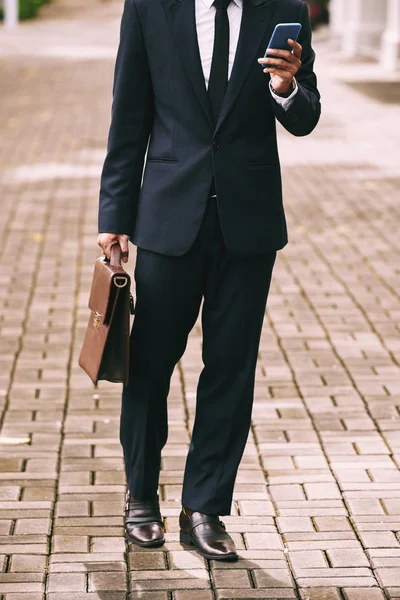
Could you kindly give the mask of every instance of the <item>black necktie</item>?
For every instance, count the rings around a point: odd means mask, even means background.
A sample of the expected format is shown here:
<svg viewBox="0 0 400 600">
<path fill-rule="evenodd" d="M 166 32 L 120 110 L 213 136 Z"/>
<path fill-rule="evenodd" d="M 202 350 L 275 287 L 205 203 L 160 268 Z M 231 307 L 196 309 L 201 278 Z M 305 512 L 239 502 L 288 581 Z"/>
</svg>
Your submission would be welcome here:
<svg viewBox="0 0 400 600">
<path fill-rule="evenodd" d="M 227 10 L 231 0 L 214 0 L 213 5 L 216 9 L 215 20 L 215 31 L 212 61 L 208 89 L 208 93 L 214 122 L 216 125 L 222 105 L 226 90 L 228 79 L 229 49 L 229 22 Z"/>
</svg>

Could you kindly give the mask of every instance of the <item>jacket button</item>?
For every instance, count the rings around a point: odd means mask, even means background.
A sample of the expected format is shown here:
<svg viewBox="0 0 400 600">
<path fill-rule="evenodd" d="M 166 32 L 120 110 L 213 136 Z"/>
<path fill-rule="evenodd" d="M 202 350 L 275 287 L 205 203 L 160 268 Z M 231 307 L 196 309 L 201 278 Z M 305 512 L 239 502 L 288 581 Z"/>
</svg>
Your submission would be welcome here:
<svg viewBox="0 0 400 600">
<path fill-rule="evenodd" d="M 219 149 L 220 147 L 220 146 L 215 140 L 212 145 L 214 149 Z"/>
</svg>

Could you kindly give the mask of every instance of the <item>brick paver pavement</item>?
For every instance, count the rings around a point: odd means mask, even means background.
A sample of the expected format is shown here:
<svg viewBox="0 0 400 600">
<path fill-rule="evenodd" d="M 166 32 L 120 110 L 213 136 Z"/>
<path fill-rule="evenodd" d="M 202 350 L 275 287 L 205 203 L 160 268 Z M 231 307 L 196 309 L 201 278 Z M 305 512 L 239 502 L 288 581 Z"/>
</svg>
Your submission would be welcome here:
<svg viewBox="0 0 400 600">
<path fill-rule="evenodd" d="M 253 426 L 236 486 L 232 516 L 225 520 L 237 543 L 242 560 L 235 564 L 210 564 L 179 546 L 177 521 L 182 473 L 193 419 L 196 381 L 201 367 L 199 325 L 193 330 L 186 353 L 174 375 L 170 398 L 170 438 L 163 457 L 161 481 L 162 510 L 166 518 L 167 544 L 158 551 L 128 547 L 124 539 L 122 512 L 125 484 L 118 430 L 120 400 L 118 386 L 103 384 L 95 391 L 76 363 L 88 314 L 86 304 L 94 260 L 98 182 L 109 119 L 111 80 L 121 3 L 61 0 L 42 11 L 42 18 L 13 33 L 0 32 L 0 153 L 1 157 L 0 388 L 2 408 L 0 446 L 0 540 L 3 571 L 0 577 L 1 600 L 219 600 L 226 599 L 379 600 L 400 598 L 400 415 L 398 266 L 399 180 L 398 162 L 399 106 L 370 100 L 337 81 L 340 65 L 342 78 L 377 77 L 373 68 L 342 63 L 320 33 L 317 44 L 325 114 L 316 133 L 307 139 L 296 139 L 281 131 L 280 138 L 291 243 L 279 256 L 260 348 Z"/>
</svg>

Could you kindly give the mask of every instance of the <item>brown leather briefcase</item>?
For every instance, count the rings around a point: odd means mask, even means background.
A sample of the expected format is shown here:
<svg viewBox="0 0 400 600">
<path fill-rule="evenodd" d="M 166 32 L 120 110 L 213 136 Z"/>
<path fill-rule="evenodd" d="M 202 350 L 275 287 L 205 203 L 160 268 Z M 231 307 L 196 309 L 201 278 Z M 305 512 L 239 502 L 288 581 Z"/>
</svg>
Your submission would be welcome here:
<svg viewBox="0 0 400 600">
<path fill-rule="evenodd" d="M 89 376 L 95 385 L 100 379 L 127 385 L 129 372 L 129 338 L 130 320 L 129 316 L 133 308 L 133 303 L 130 291 L 131 278 L 121 265 L 121 251 L 119 245 L 113 245 L 111 249 L 111 258 L 109 262 L 104 256 L 96 260 L 91 290 L 88 305 L 91 312 L 90 317 L 79 359 L 79 365 Z"/>
</svg>

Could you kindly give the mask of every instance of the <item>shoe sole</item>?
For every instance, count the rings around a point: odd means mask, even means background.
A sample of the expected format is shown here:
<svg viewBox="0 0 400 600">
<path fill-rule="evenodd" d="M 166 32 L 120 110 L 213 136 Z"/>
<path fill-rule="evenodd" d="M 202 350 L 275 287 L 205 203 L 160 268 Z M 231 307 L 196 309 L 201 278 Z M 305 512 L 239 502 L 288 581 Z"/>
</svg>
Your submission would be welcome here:
<svg viewBox="0 0 400 600">
<path fill-rule="evenodd" d="M 233 562 L 238 561 L 238 554 L 234 553 L 221 556 L 210 555 L 201 551 L 198 547 L 192 535 L 180 529 L 180 542 L 186 546 L 195 547 L 197 553 L 204 558 L 208 560 L 226 561 Z"/>
<path fill-rule="evenodd" d="M 159 547 L 165 544 L 165 537 L 161 540 L 156 540 L 148 542 L 140 542 L 136 539 L 132 538 L 125 531 L 125 536 L 128 542 L 141 547 Z"/>
</svg>

